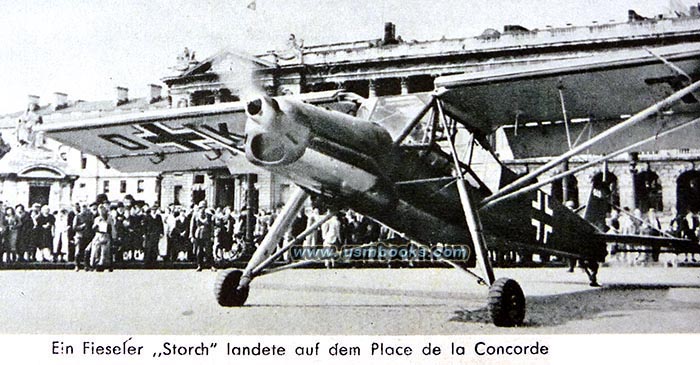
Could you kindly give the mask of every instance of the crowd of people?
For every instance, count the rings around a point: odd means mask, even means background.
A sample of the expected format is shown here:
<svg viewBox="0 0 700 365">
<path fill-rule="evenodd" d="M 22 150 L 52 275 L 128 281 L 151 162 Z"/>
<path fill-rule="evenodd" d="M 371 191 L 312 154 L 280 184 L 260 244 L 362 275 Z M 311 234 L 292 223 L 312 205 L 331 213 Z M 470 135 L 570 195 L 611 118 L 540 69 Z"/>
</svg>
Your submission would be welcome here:
<svg viewBox="0 0 700 365">
<path fill-rule="evenodd" d="M 196 261 L 200 271 L 204 264 L 214 269 L 214 260 L 232 259 L 232 243 L 244 240 L 246 227 L 242 218 L 245 214 L 235 214 L 228 208 L 207 209 L 205 201 L 187 209 L 177 206 L 171 206 L 164 209 L 134 200 L 128 195 L 123 201 L 110 202 L 104 199 L 88 204 L 75 204 L 72 210 L 63 209 L 52 213 L 47 205 L 33 204 L 28 211 L 21 204 L 14 207 L 1 208 L 5 212 L 0 221 L 0 259 L 3 263 L 24 262 L 75 262 L 75 270 L 112 270 L 114 263 L 125 261 L 141 261 L 146 267 L 158 261 Z"/>
<path fill-rule="evenodd" d="M 262 210 L 252 216 L 253 222 L 248 225 L 248 212 L 245 207 L 239 211 L 226 207 L 209 208 L 204 200 L 190 207 L 172 206 L 163 208 L 135 200 L 129 195 L 123 201 L 109 202 L 104 194 L 91 204 L 76 203 L 72 208 L 51 212 L 47 205 L 32 204 L 27 210 L 22 204 L 6 207 L 0 202 L 0 263 L 33 262 L 75 263 L 75 270 L 98 271 L 113 270 L 114 264 L 126 261 L 141 262 L 146 268 L 158 261 L 170 262 L 183 261 L 196 262 L 198 271 L 215 268 L 251 252 L 261 242 L 280 211 Z M 321 225 L 300 244 L 306 246 L 336 246 L 373 242 L 392 234 L 373 221 L 349 211 L 334 216 Z M 289 241 L 310 227 L 326 213 L 316 208 L 309 207 L 299 212 L 284 240 Z M 248 228 L 253 232 L 247 235 Z"/>
<path fill-rule="evenodd" d="M 620 211 L 616 209 L 612 209 L 606 220 L 609 233 L 615 233 L 625 235 L 636 235 L 653 236 L 688 239 L 697 243 L 700 235 L 700 217 L 695 213 L 689 210 L 680 215 L 675 208 L 671 210 L 671 215 L 666 217 L 659 213 L 653 208 L 649 208 L 645 214 L 638 208 L 631 210 L 626 206 Z M 613 244 L 609 250 L 612 259 L 616 261 L 624 261 L 631 265 L 644 264 L 651 262 L 658 262 L 660 252 L 658 248 L 653 249 L 649 252 L 637 252 L 631 255 L 629 251 L 634 251 L 634 245 L 624 244 Z M 696 255 L 686 253 L 683 258 L 687 262 L 690 258 L 691 262 L 696 262 Z"/>
<path fill-rule="evenodd" d="M 249 216 L 247 209 L 234 210 L 229 207 L 208 208 L 205 200 L 189 207 L 173 206 L 162 208 L 135 200 L 129 195 L 123 201 L 109 202 L 104 194 L 91 204 L 75 204 L 71 210 L 63 209 L 53 212 L 45 205 L 34 204 L 27 209 L 22 205 L 6 206 L 0 201 L 0 258 L 0 263 L 31 262 L 74 262 L 76 270 L 112 270 L 115 263 L 126 261 L 141 262 L 146 268 L 158 261 L 170 262 L 183 261 L 196 262 L 198 271 L 224 266 L 229 262 L 248 257 L 265 236 L 281 210 L 262 210 Z M 279 248 L 313 226 L 318 226 L 297 245 L 309 247 L 338 247 L 388 241 L 405 241 L 394 232 L 370 219 L 352 211 L 332 213 L 322 207 L 310 206 L 299 211 L 284 239 L 278 242 Z M 700 235 L 700 217 L 692 212 L 677 214 L 674 209 L 672 217 L 662 217 L 652 207 L 645 215 L 638 209 L 624 209 L 620 211 L 613 209 L 605 220 L 610 233 L 685 238 L 697 242 Z M 636 252 L 634 245 L 624 244 L 611 244 L 610 259 L 637 265 L 659 260 L 659 251 Z M 490 252 L 491 259 L 501 267 L 518 251 Z M 685 254 L 685 260 L 697 261 L 695 255 Z M 291 261 L 290 255 L 283 255 L 282 260 Z M 327 266 L 334 264 L 326 261 Z"/>
</svg>

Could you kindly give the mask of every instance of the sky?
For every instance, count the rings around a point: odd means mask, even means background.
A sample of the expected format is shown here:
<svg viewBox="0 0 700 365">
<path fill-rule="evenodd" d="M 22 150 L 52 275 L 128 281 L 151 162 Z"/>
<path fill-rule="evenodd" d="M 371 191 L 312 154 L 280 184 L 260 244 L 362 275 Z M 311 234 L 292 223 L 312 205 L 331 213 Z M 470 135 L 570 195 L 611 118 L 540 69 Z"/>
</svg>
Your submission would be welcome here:
<svg viewBox="0 0 700 365">
<path fill-rule="evenodd" d="M 292 32 L 307 45 L 380 38 L 383 33 L 383 23 L 390 21 L 396 24 L 397 33 L 405 40 L 424 40 L 455 37 L 477 36 L 486 28 L 502 29 L 505 24 L 519 24 L 529 28 L 543 28 L 547 26 L 586 25 L 592 22 L 626 21 L 628 9 L 634 9 L 642 15 L 649 16 L 668 12 L 670 2 L 666 0 L 548 0 L 324 0 L 255 0 L 255 11 L 248 8 L 252 0 L 25 0 L 21 1 L 5 1 L 0 10 L 0 114 L 25 108 L 28 94 L 40 95 L 42 104 L 53 102 L 53 92 L 67 92 L 69 99 L 102 100 L 115 98 L 115 86 L 129 87 L 130 98 L 147 96 L 147 84 L 160 82 L 161 78 L 173 72 L 167 68 L 174 65 L 176 57 L 185 46 L 195 51 L 199 60 L 206 58 L 225 48 L 233 48 L 253 54 L 283 48 L 288 35 Z M 692 0 L 673 0 L 674 3 L 691 4 Z"/>
</svg>

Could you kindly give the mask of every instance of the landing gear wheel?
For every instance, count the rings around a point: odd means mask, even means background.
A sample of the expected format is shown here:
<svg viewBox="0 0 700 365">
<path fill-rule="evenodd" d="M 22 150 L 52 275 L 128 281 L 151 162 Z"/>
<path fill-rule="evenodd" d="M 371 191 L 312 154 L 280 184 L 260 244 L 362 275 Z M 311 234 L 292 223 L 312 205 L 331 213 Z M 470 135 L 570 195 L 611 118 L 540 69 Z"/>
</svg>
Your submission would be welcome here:
<svg viewBox="0 0 700 365">
<path fill-rule="evenodd" d="M 242 306 L 245 302 L 248 296 L 248 287 L 239 289 L 238 286 L 243 273 L 241 270 L 233 269 L 235 270 L 226 270 L 218 274 L 215 284 L 214 289 L 215 294 L 218 304 L 225 307 L 233 307 Z"/>
<path fill-rule="evenodd" d="M 522 289 L 516 281 L 508 278 L 500 278 L 493 283 L 489 290 L 489 298 L 488 305 L 492 320 L 495 325 L 499 327 L 510 327 L 522 325 L 525 314 L 525 298 Z"/>
</svg>

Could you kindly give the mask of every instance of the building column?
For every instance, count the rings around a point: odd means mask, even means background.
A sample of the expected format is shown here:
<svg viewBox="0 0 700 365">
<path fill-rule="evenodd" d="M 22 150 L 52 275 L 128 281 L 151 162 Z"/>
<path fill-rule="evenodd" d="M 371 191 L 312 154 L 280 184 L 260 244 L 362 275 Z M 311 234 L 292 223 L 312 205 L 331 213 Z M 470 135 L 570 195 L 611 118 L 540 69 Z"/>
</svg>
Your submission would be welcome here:
<svg viewBox="0 0 700 365">
<path fill-rule="evenodd" d="M 216 199 L 215 201 L 216 187 L 216 177 L 214 173 L 210 172 L 205 175 L 205 190 L 206 192 L 205 199 L 207 202 L 207 206 L 211 207 L 215 207 Z"/>
<path fill-rule="evenodd" d="M 620 202 L 622 207 L 628 206 L 632 212 L 636 207 L 636 190 L 635 186 L 636 180 L 638 157 L 638 153 L 634 152 L 629 153 L 629 163 L 627 172 L 619 176 Z"/>
<path fill-rule="evenodd" d="M 369 82 L 368 91 L 368 95 L 371 99 L 371 97 L 375 97 L 377 96 L 376 91 L 376 80 L 370 79 Z"/>
<path fill-rule="evenodd" d="M 562 201 L 565 205 L 570 199 L 569 195 L 570 183 L 570 178 L 569 176 L 565 176 L 562 180 Z M 562 165 L 563 174 L 569 170 L 569 160 L 565 160 Z"/>
<path fill-rule="evenodd" d="M 620 200 L 620 207 L 627 207 L 633 210 L 635 206 L 634 180 L 633 174 L 628 170 L 618 176 L 618 180 Z"/>
<path fill-rule="evenodd" d="M 409 93 L 409 91 L 408 78 L 405 77 L 400 79 L 401 81 L 401 95 L 408 95 Z"/>
</svg>

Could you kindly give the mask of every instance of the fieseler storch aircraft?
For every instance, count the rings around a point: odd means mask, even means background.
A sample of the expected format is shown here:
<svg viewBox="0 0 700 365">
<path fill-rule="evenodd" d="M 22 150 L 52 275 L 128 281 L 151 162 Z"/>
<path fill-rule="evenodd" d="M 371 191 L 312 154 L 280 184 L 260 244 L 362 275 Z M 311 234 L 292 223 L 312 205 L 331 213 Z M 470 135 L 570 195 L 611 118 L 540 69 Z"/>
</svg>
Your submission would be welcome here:
<svg viewBox="0 0 700 365">
<path fill-rule="evenodd" d="M 626 242 L 678 252 L 698 252 L 698 243 L 676 238 L 609 235 L 597 225 L 607 213 L 607 190 L 593 190 L 584 212 L 573 212 L 540 188 L 626 152 L 643 150 L 646 144 L 674 136 L 700 121 L 700 104 L 695 93 L 700 87 L 700 43 L 592 54 L 588 57 L 511 66 L 437 78 L 434 92 L 365 99 L 342 91 L 273 97 L 263 95 L 239 102 L 149 112 L 42 126 L 48 137 L 95 155 L 113 167 L 124 170 L 170 170 L 239 164 L 241 160 L 288 178 L 298 187 L 243 270 L 221 271 L 215 287 L 216 299 L 221 306 L 243 306 L 254 277 L 302 265 L 305 261 L 270 267 L 282 254 L 330 217 L 330 213 L 296 238 L 277 248 L 308 196 L 315 196 L 335 209 L 351 209 L 385 225 L 419 245 L 467 244 L 474 254 L 480 274 L 458 262 L 447 262 L 459 270 L 464 270 L 488 288 L 488 306 L 495 326 L 522 325 L 526 310 L 525 297 L 517 281 L 509 278 L 496 278 L 487 251 L 507 245 L 547 255 L 580 260 L 592 284 L 597 285 L 596 274 L 607 254 L 606 242 Z M 617 121 L 612 127 L 585 140 L 533 171 L 518 176 L 498 160 L 487 137 L 500 127 L 514 123 L 559 120 L 594 117 L 596 121 Z M 596 151 L 597 159 L 538 182 L 540 176 L 583 151 Z M 633 128 L 650 132 L 637 142 L 603 151 L 603 143 Z M 472 157 L 478 152 L 483 157 L 477 166 Z"/>
</svg>

